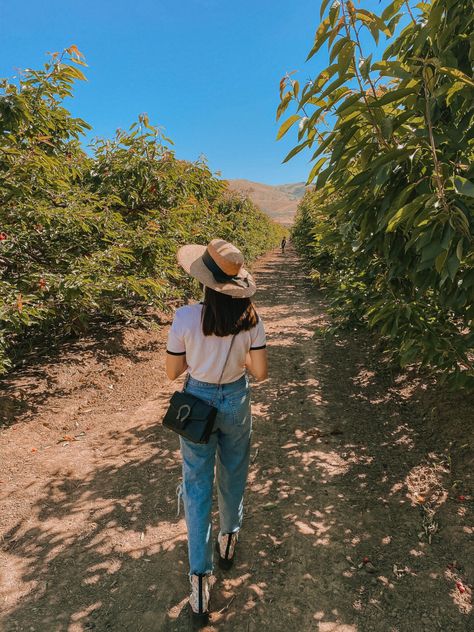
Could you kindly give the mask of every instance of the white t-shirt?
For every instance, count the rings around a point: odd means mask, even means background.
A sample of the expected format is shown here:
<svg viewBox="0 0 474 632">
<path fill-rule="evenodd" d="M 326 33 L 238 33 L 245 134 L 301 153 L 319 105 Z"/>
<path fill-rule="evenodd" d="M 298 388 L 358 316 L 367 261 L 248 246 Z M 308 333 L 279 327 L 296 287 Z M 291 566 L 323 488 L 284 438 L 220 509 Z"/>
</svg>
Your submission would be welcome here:
<svg viewBox="0 0 474 632">
<path fill-rule="evenodd" d="M 232 340 L 232 335 L 221 337 L 214 335 L 204 336 L 201 320 L 203 305 L 199 303 L 184 306 L 176 310 L 173 322 L 169 331 L 168 337 L 167 352 L 172 355 L 185 355 L 190 375 L 197 380 L 217 384 Z M 221 382 L 226 383 L 234 382 L 244 375 L 246 356 L 249 350 L 261 349 L 266 346 L 266 338 L 263 323 L 259 317 L 257 325 L 248 331 L 241 331 L 236 335 Z"/>
</svg>

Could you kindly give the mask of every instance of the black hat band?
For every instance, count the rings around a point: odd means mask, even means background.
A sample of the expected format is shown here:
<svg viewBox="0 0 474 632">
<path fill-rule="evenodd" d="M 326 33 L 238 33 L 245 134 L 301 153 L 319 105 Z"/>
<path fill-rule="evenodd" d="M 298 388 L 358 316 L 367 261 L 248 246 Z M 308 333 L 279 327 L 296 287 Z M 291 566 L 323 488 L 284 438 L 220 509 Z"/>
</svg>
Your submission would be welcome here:
<svg viewBox="0 0 474 632">
<path fill-rule="evenodd" d="M 206 248 L 206 250 L 202 256 L 202 260 L 204 264 L 212 274 L 214 278 L 217 283 L 222 283 L 231 282 L 236 284 L 243 288 L 247 288 L 250 286 L 248 278 L 241 277 L 229 275 L 222 270 L 211 256 Z"/>
</svg>

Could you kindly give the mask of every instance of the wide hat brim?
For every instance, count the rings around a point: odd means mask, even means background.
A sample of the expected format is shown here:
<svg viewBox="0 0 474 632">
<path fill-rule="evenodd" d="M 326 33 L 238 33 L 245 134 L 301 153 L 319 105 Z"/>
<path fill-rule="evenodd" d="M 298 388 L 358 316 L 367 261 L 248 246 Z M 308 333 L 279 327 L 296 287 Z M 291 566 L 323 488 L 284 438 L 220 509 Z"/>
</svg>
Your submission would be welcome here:
<svg viewBox="0 0 474 632">
<path fill-rule="evenodd" d="M 248 286 L 243 286 L 231 281 L 220 283 L 216 281 L 212 273 L 206 266 L 203 261 L 202 256 L 208 248 L 206 246 L 198 245 L 185 245 L 179 249 L 177 254 L 178 262 L 184 270 L 204 285 L 224 294 L 232 296 L 236 298 L 243 298 L 252 296 L 256 291 L 256 284 L 251 274 L 243 267 L 240 269 L 238 278 L 245 279 Z"/>
</svg>

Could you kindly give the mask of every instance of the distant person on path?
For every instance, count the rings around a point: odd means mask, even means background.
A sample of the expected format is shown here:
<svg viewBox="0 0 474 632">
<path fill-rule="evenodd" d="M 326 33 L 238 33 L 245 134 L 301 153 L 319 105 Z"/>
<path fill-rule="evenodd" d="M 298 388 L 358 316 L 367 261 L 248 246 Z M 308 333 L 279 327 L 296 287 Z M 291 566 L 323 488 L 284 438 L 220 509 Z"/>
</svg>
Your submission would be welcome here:
<svg viewBox="0 0 474 632">
<path fill-rule="evenodd" d="M 194 622 L 204 625 L 208 622 L 210 592 L 214 579 L 212 528 L 211 516 L 215 460 L 218 455 L 216 472 L 220 529 L 216 541 L 216 547 L 220 568 L 227 570 L 232 566 L 243 515 L 243 497 L 247 479 L 252 428 L 251 397 L 248 372 L 259 382 L 267 378 L 266 336 L 263 324 L 250 298 L 257 289 L 252 277 L 243 266 L 243 254 L 231 243 L 215 238 L 207 246 L 185 245 L 178 252 L 178 263 L 205 287 L 203 302 L 183 306 L 177 310 L 168 336 L 166 371 L 171 381 L 187 371 L 184 390 L 214 405 L 218 410 L 209 443 L 199 444 L 180 436 L 183 481 L 178 490 L 182 495 L 188 534 L 189 574 L 191 584 L 190 607 Z"/>
<path fill-rule="evenodd" d="M 281 242 L 281 249 L 283 255 L 285 251 L 285 247 L 287 243 L 287 240 L 284 236 Z"/>
</svg>

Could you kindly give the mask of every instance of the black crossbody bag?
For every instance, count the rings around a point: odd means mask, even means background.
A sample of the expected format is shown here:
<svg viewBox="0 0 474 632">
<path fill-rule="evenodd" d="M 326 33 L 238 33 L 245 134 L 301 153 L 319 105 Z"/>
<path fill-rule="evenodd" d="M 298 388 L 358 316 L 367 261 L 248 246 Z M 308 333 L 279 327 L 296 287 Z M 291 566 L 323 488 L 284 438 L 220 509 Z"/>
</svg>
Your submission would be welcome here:
<svg viewBox="0 0 474 632">
<path fill-rule="evenodd" d="M 214 426 L 214 423 L 218 410 L 214 405 L 215 396 L 211 404 L 191 394 L 184 391 L 185 385 L 182 391 L 175 391 L 171 397 L 169 407 L 163 419 L 163 425 L 179 434 L 192 442 L 204 444 L 208 442 Z M 220 376 L 217 386 L 220 386 L 224 371 L 226 367 L 234 341 L 236 335 L 233 335 L 231 342 Z"/>
</svg>

